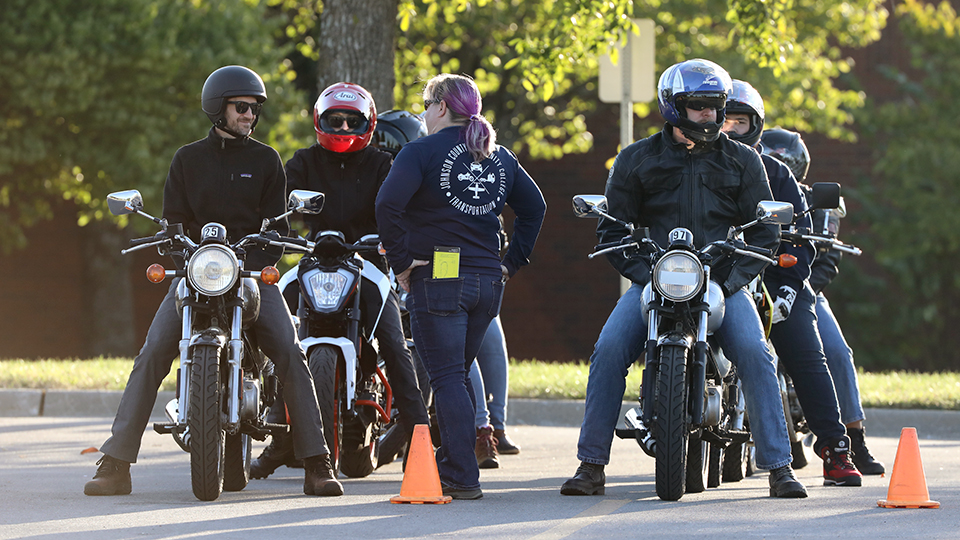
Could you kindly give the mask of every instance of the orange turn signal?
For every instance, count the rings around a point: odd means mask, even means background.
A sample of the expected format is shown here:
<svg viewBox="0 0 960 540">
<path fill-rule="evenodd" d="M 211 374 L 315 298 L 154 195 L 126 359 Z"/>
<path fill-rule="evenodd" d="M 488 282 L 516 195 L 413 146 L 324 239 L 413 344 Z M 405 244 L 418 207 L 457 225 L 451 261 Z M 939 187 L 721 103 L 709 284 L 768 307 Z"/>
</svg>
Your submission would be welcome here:
<svg viewBox="0 0 960 540">
<path fill-rule="evenodd" d="M 798 261 L 796 257 L 790 254 L 780 254 L 778 257 L 778 266 L 784 268 L 788 268 L 796 265 Z"/>
<path fill-rule="evenodd" d="M 156 263 L 149 266 L 146 271 L 146 275 L 148 280 L 154 283 L 159 283 L 163 281 L 165 277 L 165 270 L 163 266 Z"/>
<path fill-rule="evenodd" d="M 265 284 L 272 285 L 277 283 L 280 278 L 280 274 L 277 268 L 273 266 L 267 266 L 262 269 L 260 274 L 260 278 Z"/>
<path fill-rule="evenodd" d="M 378 254 L 382 256 L 386 256 L 386 250 L 381 242 L 379 245 L 378 243 Z"/>
</svg>

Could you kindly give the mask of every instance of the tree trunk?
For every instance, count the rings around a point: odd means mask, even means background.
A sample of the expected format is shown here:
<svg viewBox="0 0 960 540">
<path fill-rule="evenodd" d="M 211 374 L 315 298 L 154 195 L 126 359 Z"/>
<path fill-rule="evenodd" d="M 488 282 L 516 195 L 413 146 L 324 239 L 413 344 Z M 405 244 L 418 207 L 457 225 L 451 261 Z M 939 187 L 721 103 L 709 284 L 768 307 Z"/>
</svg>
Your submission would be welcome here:
<svg viewBox="0 0 960 540">
<path fill-rule="evenodd" d="M 349 82 L 359 84 L 371 93 L 379 112 L 390 109 L 394 106 L 393 92 L 396 80 L 394 66 L 398 0 L 325 0 L 320 22 L 318 80 L 318 92 L 337 82 Z"/>
<path fill-rule="evenodd" d="M 133 356 L 137 351 L 134 339 L 134 311 L 129 257 L 122 256 L 120 251 L 127 243 L 127 236 L 112 223 L 108 222 L 93 221 L 81 229 L 84 243 L 84 281 L 85 326 L 87 333 L 87 351 L 89 356 Z"/>
</svg>

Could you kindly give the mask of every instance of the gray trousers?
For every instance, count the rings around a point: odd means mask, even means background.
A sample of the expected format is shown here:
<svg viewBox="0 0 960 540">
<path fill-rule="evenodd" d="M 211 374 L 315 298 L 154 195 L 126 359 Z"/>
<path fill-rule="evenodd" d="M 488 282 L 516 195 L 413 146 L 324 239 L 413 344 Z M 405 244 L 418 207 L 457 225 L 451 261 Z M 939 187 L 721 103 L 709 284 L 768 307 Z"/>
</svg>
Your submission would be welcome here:
<svg viewBox="0 0 960 540">
<path fill-rule="evenodd" d="M 293 425 L 297 426 L 294 436 L 294 447 L 296 458 L 301 459 L 328 453 L 323 436 L 321 419 L 316 394 L 305 356 L 301 348 L 287 307 L 278 288 L 258 281 L 261 297 L 260 316 L 253 326 L 260 348 L 275 364 L 276 374 L 284 388 L 284 396 Z M 181 335 L 181 321 L 175 305 L 175 292 L 178 281 L 174 279 L 151 324 L 145 343 L 135 360 L 112 427 L 112 436 L 100 447 L 103 453 L 127 462 L 136 462 L 143 434 L 152 412 L 160 385 L 171 369 L 173 359 L 179 357 L 179 342 Z"/>
</svg>

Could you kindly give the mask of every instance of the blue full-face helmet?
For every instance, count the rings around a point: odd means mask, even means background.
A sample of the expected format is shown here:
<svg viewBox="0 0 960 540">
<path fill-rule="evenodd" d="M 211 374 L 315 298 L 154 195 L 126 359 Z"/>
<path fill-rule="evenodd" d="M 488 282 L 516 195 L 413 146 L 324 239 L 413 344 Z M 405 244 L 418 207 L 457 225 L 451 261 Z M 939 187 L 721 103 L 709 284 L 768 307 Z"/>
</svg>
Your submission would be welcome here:
<svg viewBox="0 0 960 540">
<path fill-rule="evenodd" d="M 732 81 L 726 70 L 715 63 L 705 59 L 692 59 L 673 65 L 662 73 L 658 85 L 658 102 L 660 112 L 668 124 L 678 127 L 687 138 L 695 142 L 713 142 L 719 137 L 720 129 L 724 121 L 724 108 L 728 97 L 732 91 Z M 698 123 L 688 119 L 686 115 L 686 108 L 691 105 L 717 108 L 717 123 Z"/>
</svg>

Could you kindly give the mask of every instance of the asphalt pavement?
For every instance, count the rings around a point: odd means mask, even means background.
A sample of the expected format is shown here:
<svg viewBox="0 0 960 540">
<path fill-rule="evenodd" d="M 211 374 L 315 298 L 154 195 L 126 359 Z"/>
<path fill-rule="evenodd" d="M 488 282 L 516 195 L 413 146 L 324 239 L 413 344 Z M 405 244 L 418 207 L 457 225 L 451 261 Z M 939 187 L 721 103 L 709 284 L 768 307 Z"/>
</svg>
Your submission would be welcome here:
<svg viewBox="0 0 960 540">
<path fill-rule="evenodd" d="M 864 477 L 863 487 L 823 487 L 819 460 L 809 455 L 811 464 L 797 472 L 811 496 L 801 500 L 770 499 L 765 472 L 697 494 L 687 494 L 678 502 L 659 501 L 654 489 L 654 461 L 642 453 L 634 442 L 614 439 L 604 497 L 560 497 L 559 485 L 574 473 L 582 403 L 574 401 L 511 400 L 509 434 L 523 449 L 518 456 L 500 456 L 501 468 L 482 471 L 483 500 L 455 501 L 446 505 L 399 505 L 388 502 L 391 496 L 399 494 L 404 476 L 399 461 L 379 469 L 367 478 L 343 479 L 346 495 L 334 499 L 302 496 L 302 470 L 282 468 L 268 479 L 252 481 L 244 491 L 225 493 L 216 501 L 204 504 L 192 497 L 188 456 L 168 437 L 146 431 L 138 463 L 132 466 L 133 494 L 119 497 L 89 497 L 82 495 L 82 485 L 92 477 L 100 454 L 94 450 L 109 434 L 118 394 L 93 392 L 65 396 L 48 391 L 34 409 L 18 414 L 11 405 L 11 391 L 0 390 L 0 539 L 80 538 L 85 539 L 170 538 L 457 538 L 535 539 L 636 537 L 646 535 L 664 538 L 742 537 L 747 538 L 959 538 L 960 532 L 960 411 L 868 410 L 868 444 L 876 457 L 887 464 L 887 477 Z M 941 509 L 882 509 L 875 502 L 886 497 L 902 427 L 917 427 L 928 496 L 941 503 Z M 254 445 L 258 454 L 264 443 Z"/>
</svg>

